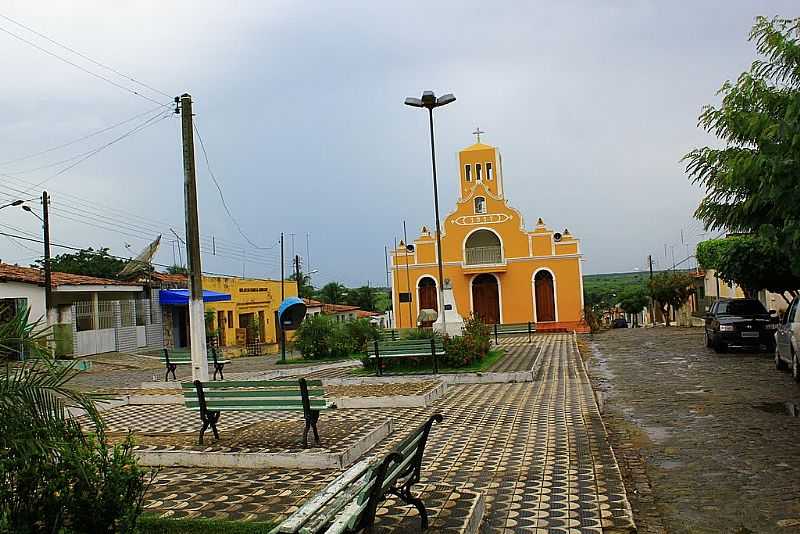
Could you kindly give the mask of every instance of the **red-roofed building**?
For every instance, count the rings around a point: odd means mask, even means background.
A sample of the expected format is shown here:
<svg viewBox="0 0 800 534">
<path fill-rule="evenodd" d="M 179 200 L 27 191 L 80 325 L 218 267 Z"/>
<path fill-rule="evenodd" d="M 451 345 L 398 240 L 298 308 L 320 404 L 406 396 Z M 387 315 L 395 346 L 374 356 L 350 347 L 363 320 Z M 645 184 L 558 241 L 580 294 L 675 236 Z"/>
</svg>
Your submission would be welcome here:
<svg viewBox="0 0 800 534">
<path fill-rule="evenodd" d="M 50 324 L 62 342 L 57 344 L 61 354 L 69 354 L 71 344 L 72 354 L 81 355 L 113 351 L 134 351 L 146 348 L 160 348 L 163 344 L 160 307 L 158 303 L 158 292 L 139 283 L 58 272 L 53 272 L 51 278 L 52 295 L 51 310 L 45 310 L 44 272 L 40 269 L 0 263 L 0 306 L 6 316 L 28 307 L 31 322 L 39 321 L 43 324 Z"/>
</svg>

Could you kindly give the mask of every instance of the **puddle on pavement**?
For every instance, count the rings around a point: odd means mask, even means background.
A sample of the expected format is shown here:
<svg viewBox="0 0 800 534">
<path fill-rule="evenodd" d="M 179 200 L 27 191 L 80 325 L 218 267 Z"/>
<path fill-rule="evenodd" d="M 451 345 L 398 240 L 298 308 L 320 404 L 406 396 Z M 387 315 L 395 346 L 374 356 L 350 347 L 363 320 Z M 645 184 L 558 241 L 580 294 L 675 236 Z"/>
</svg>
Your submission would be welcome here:
<svg viewBox="0 0 800 534">
<path fill-rule="evenodd" d="M 771 402 L 769 403 L 763 403 L 752 405 L 752 407 L 758 410 L 769 413 L 785 415 L 796 417 L 800 416 L 800 404 L 793 402 Z"/>
<path fill-rule="evenodd" d="M 670 431 L 668 427 L 658 426 L 649 426 L 639 425 L 646 433 L 650 439 L 652 441 L 657 443 L 665 440 L 670 437 Z"/>
<path fill-rule="evenodd" d="M 675 460 L 665 460 L 667 461 L 663 461 L 658 464 L 661 468 L 668 470 L 673 469 L 684 466 L 683 462 Z"/>
</svg>

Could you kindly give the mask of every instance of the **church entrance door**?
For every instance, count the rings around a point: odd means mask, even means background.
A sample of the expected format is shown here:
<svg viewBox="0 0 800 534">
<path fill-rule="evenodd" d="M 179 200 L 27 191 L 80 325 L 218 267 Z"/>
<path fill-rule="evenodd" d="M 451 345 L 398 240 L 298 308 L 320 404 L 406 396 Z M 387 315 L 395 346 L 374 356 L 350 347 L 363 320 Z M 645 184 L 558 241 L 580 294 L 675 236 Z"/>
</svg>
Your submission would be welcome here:
<svg viewBox="0 0 800 534">
<path fill-rule="evenodd" d="M 487 324 L 500 324 L 500 318 L 499 291 L 497 279 L 492 274 L 481 274 L 474 279 L 472 284 L 473 312 L 475 316 L 480 317 L 483 322 Z"/>
<path fill-rule="evenodd" d="M 536 273 L 534 282 L 536 314 L 536 322 L 551 322 L 556 321 L 555 312 L 554 282 L 551 272 L 542 270 Z"/>
<path fill-rule="evenodd" d="M 436 284 L 433 278 L 425 277 L 419 280 L 418 291 L 419 312 L 420 311 L 427 309 L 438 311 L 437 298 L 437 291 Z M 433 323 L 430 321 L 425 321 L 420 325 L 424 327 L 430 327 Z"/>
</svg>

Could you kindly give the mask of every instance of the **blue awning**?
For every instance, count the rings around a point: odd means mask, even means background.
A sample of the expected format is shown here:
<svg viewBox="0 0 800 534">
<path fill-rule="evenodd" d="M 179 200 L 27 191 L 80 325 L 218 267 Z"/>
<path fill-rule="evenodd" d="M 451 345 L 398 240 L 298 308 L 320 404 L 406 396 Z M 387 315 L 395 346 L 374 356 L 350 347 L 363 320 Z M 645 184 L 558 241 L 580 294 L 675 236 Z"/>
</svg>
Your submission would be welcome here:
<svg viewBox="0 0 800 534">
<path fill-rule="evenodd" d="M 189 289 L 163 289 L 159 291 L 160 303 L 166 305 L 188 305 L 189 301 Z M 231 295 L 208 290 L 203 290 L 203 301 L 208 302 L 231 301 Z"/>
</svg>

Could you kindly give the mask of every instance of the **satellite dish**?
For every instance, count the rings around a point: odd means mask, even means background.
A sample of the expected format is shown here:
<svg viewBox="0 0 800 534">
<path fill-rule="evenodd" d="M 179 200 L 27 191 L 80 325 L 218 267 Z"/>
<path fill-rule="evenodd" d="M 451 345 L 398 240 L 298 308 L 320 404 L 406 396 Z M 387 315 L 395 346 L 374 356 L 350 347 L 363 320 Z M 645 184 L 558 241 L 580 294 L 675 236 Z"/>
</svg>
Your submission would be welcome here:
<svg viewBox="0 0 800 534">
<path fill-rule="evenodd" d="M 562 234 L 557 232 L 556 231 L 553 235 L 553 239 L 556 243 L 557 242 L 561 241 L 562 237 Z"/>
<path fill-rule="evenodd" d="M 160 235 L 134 258 L 130 260 L 120 272 L 118 277 L 122 279 L 129 278 L 135 275 L 149 271 L 152 267 L 151 262 L 158 249 L 160 243 L 161 235 Z"/>
</svg>

